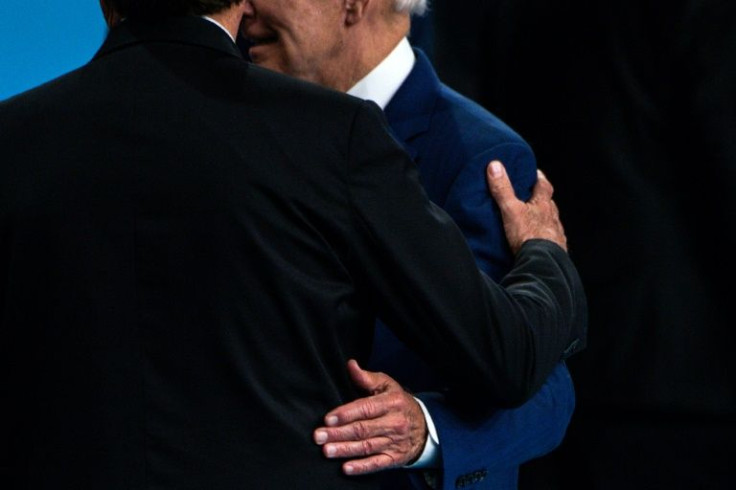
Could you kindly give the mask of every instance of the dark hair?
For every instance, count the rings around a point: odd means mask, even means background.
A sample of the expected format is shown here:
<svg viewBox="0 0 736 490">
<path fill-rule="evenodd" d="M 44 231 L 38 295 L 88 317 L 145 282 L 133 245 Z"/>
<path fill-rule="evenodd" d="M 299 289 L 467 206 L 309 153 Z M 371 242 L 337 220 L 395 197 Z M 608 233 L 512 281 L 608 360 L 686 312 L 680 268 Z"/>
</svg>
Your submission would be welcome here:
<svg viewBox="0 0 736 490">
<path fill-rule="evenodd" d="M 244 0 L 107 0 L 108 4 L 123 17 L 151 19 L 156 18 L 181 16 L 192 15 L 207 15 L 217 13 L 242 2 Z"/>
</svg>

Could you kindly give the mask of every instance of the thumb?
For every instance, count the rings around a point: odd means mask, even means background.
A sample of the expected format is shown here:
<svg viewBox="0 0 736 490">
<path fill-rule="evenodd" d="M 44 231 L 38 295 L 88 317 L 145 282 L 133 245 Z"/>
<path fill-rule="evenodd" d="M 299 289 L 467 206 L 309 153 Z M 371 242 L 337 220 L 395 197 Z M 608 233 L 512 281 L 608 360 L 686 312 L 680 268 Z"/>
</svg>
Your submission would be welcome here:
<svg viewBox="0 0 736 490">
<path fill-rule="evenodd" d="M 494 160 L 487 167 L 486 177 L 488 186 L 491 194 L 499 206 L 502 210 L 506 209 L 517 201 L 516 195 L 503 165 L 500 161 Z"/>
<path fill-rule="evenodd" d="M 348 361 L 347 367 L 351 380 L 360 388 L 372 394 L 380 393 L 386 391 L 388 388 L 386 381 L 386 377 L 382 374 L 364 370 L 361 368 L 356 360 L 352 359 Z"/>
</svg>

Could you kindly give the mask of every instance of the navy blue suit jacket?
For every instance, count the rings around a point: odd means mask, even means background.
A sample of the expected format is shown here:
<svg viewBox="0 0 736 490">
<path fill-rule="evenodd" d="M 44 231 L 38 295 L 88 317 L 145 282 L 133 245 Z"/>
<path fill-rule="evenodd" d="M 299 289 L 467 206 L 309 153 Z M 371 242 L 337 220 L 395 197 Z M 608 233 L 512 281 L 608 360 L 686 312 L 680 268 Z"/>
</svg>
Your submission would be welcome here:
<svg viewBox="0 0 736 490">
<path fill-rule="evenodd" d="M 500 120 L 477 104 L 442 84 L 424 53 L 416 48 L 417 61 L 411 73 L 386 108 L 385 113 L 394 134 L 417 163 L 423 184 L 431 200 L 446 210 L 461 228 L 482 270 L 499 282 L 510 267 L 513 259 L 505 237 L 499 211 L 487 188 L 484 169 L 492 159 L 503 161 L 519 198 L 527 199 L 536 180 L 536 162 L 531 148 L 521 137 Z M 389 329 L 378 323 L 370 367 L 390 374 L 414 392 L 429 392 L 418 395 L 428 407 L 439 433 L 443 463 L 437 482 L 437 488 L 516 489 L 519 464 L 551 451 L 561 443 L 574 408 L 573 384 L 563 361 L 558 365 L 540 391 L 524 405 L 515 409 L 500 409 L 490 416 L 474 417 L 455 411 L 440 393 L 443 389 L 429 367 L 397 339 Z M 410 479 L 418 489 L 424 486 L 424 475 L 395 472 L 386 479 L 386 488 L 411 488 Z"/>
</svg>

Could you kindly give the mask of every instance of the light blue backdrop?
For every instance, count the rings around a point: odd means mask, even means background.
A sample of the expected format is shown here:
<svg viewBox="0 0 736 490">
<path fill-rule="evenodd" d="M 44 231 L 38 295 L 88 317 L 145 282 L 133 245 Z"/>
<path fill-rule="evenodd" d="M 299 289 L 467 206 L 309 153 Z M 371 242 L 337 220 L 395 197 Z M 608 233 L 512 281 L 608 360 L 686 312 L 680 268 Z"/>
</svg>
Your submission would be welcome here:
<svg viewBox="0 0 736 490">
<path fill-rule="evenodd" d="M 97 0 L 0 0 L 0 101 L 50 80 L 81 66 L 89 61 L 100 46 L 106 34 L 106 27 Z"/>
</svg>

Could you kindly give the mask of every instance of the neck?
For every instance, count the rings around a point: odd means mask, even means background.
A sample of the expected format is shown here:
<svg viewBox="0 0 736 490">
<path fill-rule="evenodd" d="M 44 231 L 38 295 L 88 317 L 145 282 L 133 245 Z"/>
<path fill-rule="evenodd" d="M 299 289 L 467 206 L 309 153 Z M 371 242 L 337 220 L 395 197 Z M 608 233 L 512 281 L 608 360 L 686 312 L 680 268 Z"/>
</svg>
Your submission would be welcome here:
<svg viewBox="0 0 736 490">
<path fill-rule="evenodd" d="M 336 82 L 332 88 L 345 92 L 366 76 L 388 56 L 406 35 L 409 29 L 409 16 L 401 15 L 389 22 L 384 19 L 371 19 L 367 18 L 365 23 L 354 33 L 355 39 L 352 44 L 355 48 L 352 52 L 352 63 L 343 65 L 354 67 L 350 72 L 344 72 L 342 79 Z"/>
<path fill-rule="evenodd" d="M 207 15 L 212 19 L 216 21 L 224 27 L 230 34 L 233 39 L 237 37 L 241 21 L 243 16 L 243 12 L 239 5 L 236 5 L 228 9 L 214 14 Z"/>
</svg>

